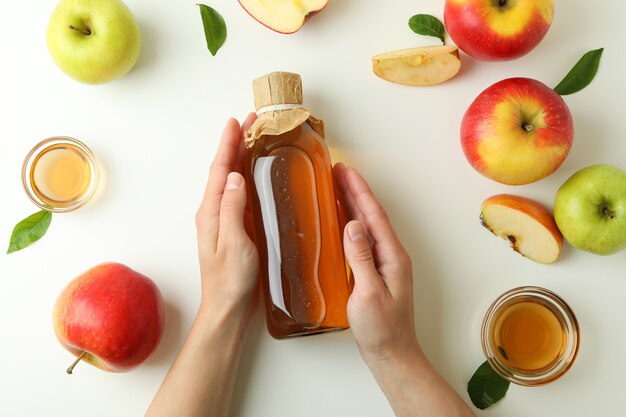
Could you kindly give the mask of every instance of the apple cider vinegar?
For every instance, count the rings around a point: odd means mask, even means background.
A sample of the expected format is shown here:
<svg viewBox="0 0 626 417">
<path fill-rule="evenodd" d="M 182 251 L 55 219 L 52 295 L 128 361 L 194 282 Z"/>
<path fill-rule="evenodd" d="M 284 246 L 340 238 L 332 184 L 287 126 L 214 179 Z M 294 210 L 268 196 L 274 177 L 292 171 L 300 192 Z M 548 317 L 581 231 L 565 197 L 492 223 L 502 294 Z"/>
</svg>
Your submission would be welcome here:
<svg viewBox="0 0 626 417">
<path fill-rule="evenodd" d="M 249 204 L 255 224 L 254 235 L 261 261 L 261 274 L 264 291 L 268 331 L 276 338 L 306 335 L 348 328 L 346 308 L 352 285 L 343 252 L 342 235 L 345 222 L 339 212 L 333 185 L 330 157 L 320 132 L 321 121 L 310 122 L 308 110 L 302 108 L 301 81 L 297 74 L 273 73 L 254 81 L 255 101 L 259 117 L 246 136 L 271 120 L 273 129 L 278 127 L 279 133 L 261 133 L 248 146 L 244 171 L 248 188 Z M 271 114 L 263 113 L 263 108 L 268 106 L 276 110 L 270 110 Z"/>
<path fill-rule="evenodd" d="M 545 384 L 562 376 L 571 366 L 576 358 L 580 341 L 580 333 L 577 321 L 570 307 L 556 294 L 544 288 L 528 286 L 512 289 L 496 299 L 488 311 L 483 322 L 482 337 L 483 350 L 490 364 L 496 372 L 510 381 L 521 385 L 532 386 Z"/>
<path fill-rule="evenodd" d="M 39 144 L 28 156 L 23 169 L 23 177 L 25 186 L 32 200 L 41 207 L 53 211 L 68 211 L 78 207 L 86 202 L 92 196 L 97 180 L 97 172 L 93 156 L 87 147 L 79 141 L 69 138 L 51 138 Z"/>
<path fill-rule="evenodd" d="M 35 192 L 41 200 L 51 205 L 67 204 L 81 198 L 89 187 L 91 176 L 89 163 L 82 153 L 75 147 L 71 145 L 53 145 L 37 156 L 34 162 L 30 173 Z"/>
<path fill-rule="evenodd" d="M 496 353 L 510 366 L 518 371 L 531 372 L 543 369 L 553 364 L 563 352 L 565 343 L 565 329 L 554 312 L 547 306 L 535 301 L 520 301 L 509 306 L 500 313 L 495 319 L 493 327 L 493 339 L 497 347 Z"/>
</svg>

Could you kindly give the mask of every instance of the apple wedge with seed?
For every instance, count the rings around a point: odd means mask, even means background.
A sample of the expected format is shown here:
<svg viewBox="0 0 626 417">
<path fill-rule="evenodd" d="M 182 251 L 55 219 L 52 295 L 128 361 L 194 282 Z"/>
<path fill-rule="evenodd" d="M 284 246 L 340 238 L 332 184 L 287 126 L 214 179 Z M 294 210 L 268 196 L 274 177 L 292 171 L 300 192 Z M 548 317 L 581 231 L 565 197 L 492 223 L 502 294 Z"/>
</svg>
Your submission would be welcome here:
<svg viewBox="0 0 626 417">
<path fill-rule="evenodd" d="M 551 213 L 538 202 L 522 197 L 505 194 L 500 194 L 491 197 L 484 201 L 482 205 L 480 218 L 483 225 L 495 235 L 508 240 L 515 251 L 528 258 L 539 263 L 552 263 L 556 261 L 562 249 L 563 238 Z"/>
<path fill-rule="evenodd" d="M 372 58 L 373 71 L 378 77 L 394 83 L 412 86 L 427 86 L 441 83 L 450 79 L 458 73 L 461 67 L 461 62 L 457 46 L 448 45 L 439 45 L 398 50 L 377 55 Z"/>
</svg>

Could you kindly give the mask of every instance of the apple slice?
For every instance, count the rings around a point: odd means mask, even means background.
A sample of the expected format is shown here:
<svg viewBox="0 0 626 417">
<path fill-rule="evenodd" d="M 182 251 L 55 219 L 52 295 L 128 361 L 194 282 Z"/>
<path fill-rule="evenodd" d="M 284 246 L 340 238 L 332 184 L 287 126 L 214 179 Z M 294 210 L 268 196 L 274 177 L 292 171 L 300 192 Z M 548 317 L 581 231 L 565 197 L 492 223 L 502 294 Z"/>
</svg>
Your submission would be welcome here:
<svg viewBox="0 0 626 417">
<path fill-rule="evenodd" d="M 242 7 L 256 20 L 265 26 L 277 32 L 285 34 L 293 33 L 300 29 L 308 18 L 320 11 L 327 5 L 328 0 L 238 0 Z"/>
<path fill-rule="evenodd" d="M 551 213 L 537 202 L 523 197 L 505 194 L 489 197 L 482 205 L 480 218 L 483 225 L 494 234 L 509 241 L 515 251 L 532 260 L 544 264 L 556 261 L 561 251 L 563 239 Z"/>
<path fill-rule="evenodd" d="M 372 58 L 373 71 L 379 77 L 388 81 L 400 84 L 414 86 L 427 86 L 441 83 L 450 79 L 458 73 L 461 67 L 461 62 L 457 46 L 451 45 L 439 45 L 406 49 L 379 54 Z"/>
</svg>

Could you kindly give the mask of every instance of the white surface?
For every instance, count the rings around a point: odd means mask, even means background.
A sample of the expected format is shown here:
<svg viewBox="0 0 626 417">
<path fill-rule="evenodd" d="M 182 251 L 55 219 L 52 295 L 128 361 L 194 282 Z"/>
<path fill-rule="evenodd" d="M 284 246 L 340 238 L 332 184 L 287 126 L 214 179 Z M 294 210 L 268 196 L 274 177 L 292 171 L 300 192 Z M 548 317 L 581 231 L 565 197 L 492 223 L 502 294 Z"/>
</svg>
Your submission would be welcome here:
<svg viewBox="0 0 626 417">
<path fill-rule="evenodd" d="M 443 0 L 416 1 L 332 0 L 328 8 L 293 36 L 278 35 L 252 20 L 235 1 L 208 3 L 218 8 L 228 24 L 228 40 L 215 58 L 206 50 L 198 8 L 192 0 L 163 1 L 127 0 L 142 30 L 143 48 L 138 65 L 127 77 L 103 86 L 85 86 L 65 77 L 54 65 L 45 47 L 45 29 L 55 1 L 5 2 L 0 33 L 3 54 L 0 76 L 1 121 L 0 182 L 1 199 L 0 244 L 7 246 L 14 223 L 36 210 L 22 190 L 20 172 L 23 157 L 36 142 L 53 135 L 70 135 L 85 141 L 100 159 L 106 174 L 96 199 L 77 212 L 54 216 L 49 232 L 37 245 L 9 256 L 0 254 L 0 416 L 142 416 L 183 340 L 197 308 L 199 287 L 194 218 L 222 127 L 229 116 L 243 118 L 252 107 L 251 79 L 276 69 L 302 73 L 306 104 L 327 123 L 327 138 L 334 158 L 359 167 L 383 202 L 414 260 L 416 327 L 423 349 L 464 399 L 466 382 L 483 359 L 478 335 L 481 317 L 494 297 L 516 285 L 535 284 L 555 290 L 571 304 L 580 321 L 583 342 L 577 362 L 564 378 L 541 389 L 512 386 L 504 402 L 484 415 L 515 417 L 624 415 L 626 317 L 626 252 L 604 258 L 566 248 L 557 264 L 546 267 L 520 257 L 477 223 L 481 201 L 493 194 L 509 191 L 552 205 L 555 190 L 575 171 L 590 164 L 607 163 L 626 168 L 626 129 L 623 116 L 626 25 L 622 22 L 626 7 L 622 1 L 557 0 L 554 24 L 544 41 L 528 56 L 507 63 L 484 63 L 465 59 L 461 75 L 444 85 L 428 88 L 409 88 L 388 83 L 373 76 L 369 58 L 376 53 L 437 42 L 411 33 L 406 21 L 415 13 L 443 14 Z M 583 53 L 602 46 L 606 48 L 598 78 L 585 90 L 566 99 L 575 121 L 575 142 L 569 157 L 555 175 L 521 188 L 504 186 L 479 176 L 466 162 L 459 144 L 459 122 L 467 106 L 486 86 L 509 76 L 528 76 L 555 85 Z M 359 357 L 350 332 L 279 342 L 271 339 L 258 315 L 246 346 L 234 400 L 233 417 L 392 416 L 392 411 Z M 143 366 L 128 374 L 108 374 L 82 363 L 71 377 L 63 372 L 73 359 L 55 340 L 50 314 L 57 295 L 69 280 L 91 266 L 109 260 L 125 263 L 155 279 L 167 302 L 166 332 L 157 353 Z"/>
</svg>

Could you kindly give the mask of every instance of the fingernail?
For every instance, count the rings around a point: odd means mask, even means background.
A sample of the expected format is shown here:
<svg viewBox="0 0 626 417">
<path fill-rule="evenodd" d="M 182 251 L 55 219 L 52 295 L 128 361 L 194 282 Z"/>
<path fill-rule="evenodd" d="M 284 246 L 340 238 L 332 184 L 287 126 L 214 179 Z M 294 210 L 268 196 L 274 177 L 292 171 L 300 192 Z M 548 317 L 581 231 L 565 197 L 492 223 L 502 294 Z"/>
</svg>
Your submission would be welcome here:
<svg viewBox="0 0 626 417">
<path fill-rule="evenodd" d="M 360 240 L 364 237 L 365 233 L 364 227 L 363 226 L 360 222 L 356 221 L 351 223 L 350 223 L 348 227 L 348 233 L 349 237 L 352 241 L 356 241 Z"/>
<path fill-rule="evenodd" d="M 236 189 L 240 187 L 242 183 L 242 178 L 240 174 L 236 172 L 232 172 L 228 174 L 226 185 L 224 189 L 229 190 Z"/>
</svg>

